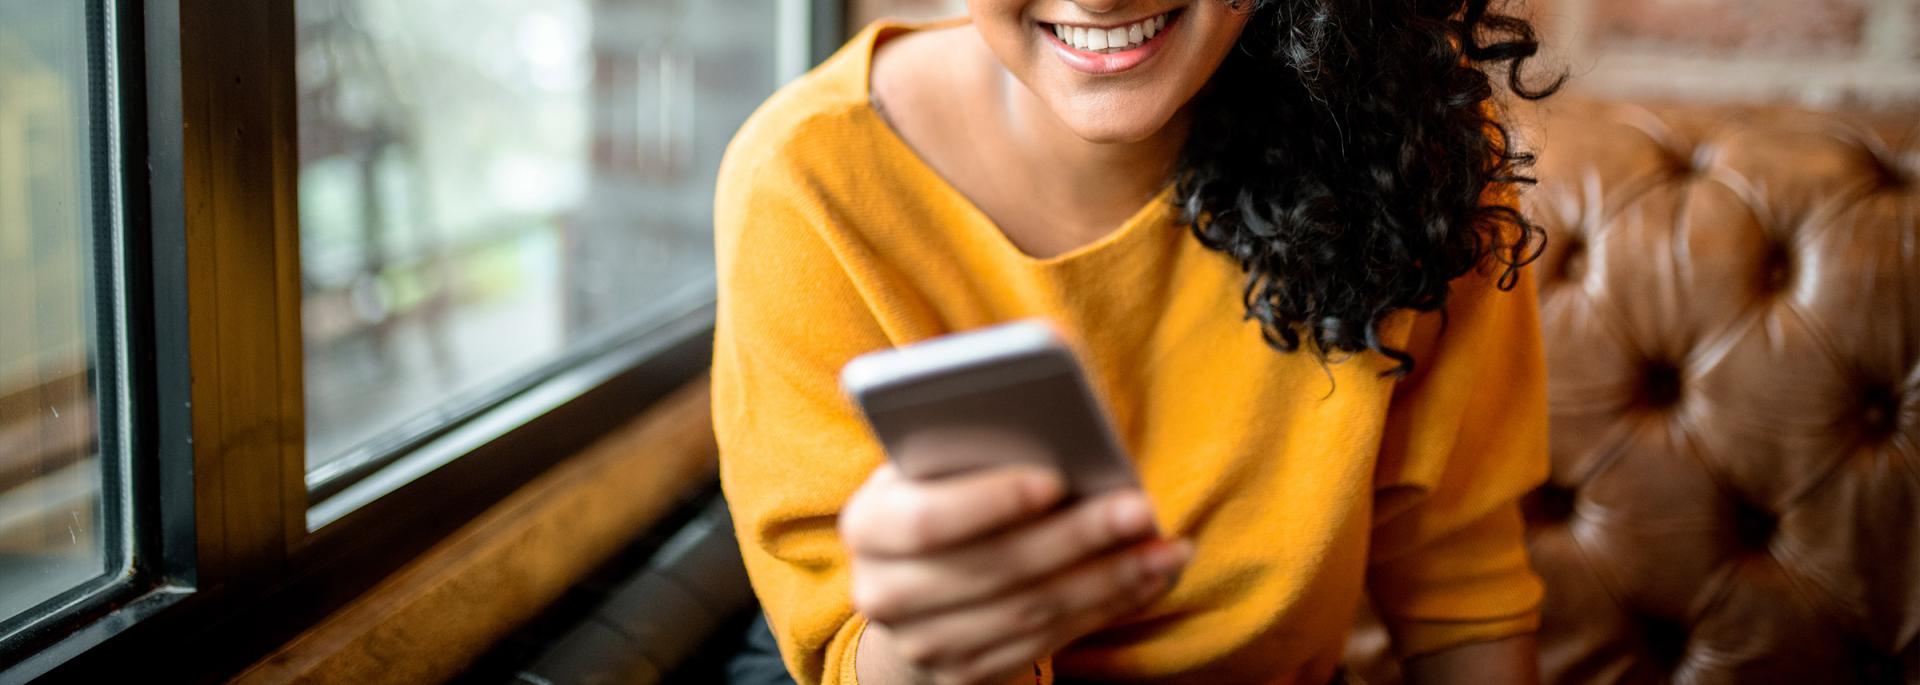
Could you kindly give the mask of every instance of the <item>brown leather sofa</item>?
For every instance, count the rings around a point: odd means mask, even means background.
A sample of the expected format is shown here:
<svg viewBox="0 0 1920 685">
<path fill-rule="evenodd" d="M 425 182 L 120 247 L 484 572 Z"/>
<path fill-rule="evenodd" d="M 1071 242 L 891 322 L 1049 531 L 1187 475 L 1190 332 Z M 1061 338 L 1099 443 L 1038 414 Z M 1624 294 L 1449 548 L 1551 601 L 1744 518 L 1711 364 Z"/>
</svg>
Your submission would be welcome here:
<svg viewBox="0 0 1920 685">
<path fill-rule="evenodd" d="M 1553 468 L 1550 483 L 1529 500 L 1530 550 L 1548 588 L 1541 637 L 1543 671 L 1550 683 L 1920 683 L 1920 114 L 1830 115 L 1780 109 L 1666 108 L 1563 101 L 1528 126 L 1542 156 L 1528 210 L 1551 234 L 1541 270 L 1543 321 L 1549 354 Z M 1354 635 L 1350 664 L 1366 682 L 1392 682 L 1381 631 L 1369 624 Z"/>
</svg>

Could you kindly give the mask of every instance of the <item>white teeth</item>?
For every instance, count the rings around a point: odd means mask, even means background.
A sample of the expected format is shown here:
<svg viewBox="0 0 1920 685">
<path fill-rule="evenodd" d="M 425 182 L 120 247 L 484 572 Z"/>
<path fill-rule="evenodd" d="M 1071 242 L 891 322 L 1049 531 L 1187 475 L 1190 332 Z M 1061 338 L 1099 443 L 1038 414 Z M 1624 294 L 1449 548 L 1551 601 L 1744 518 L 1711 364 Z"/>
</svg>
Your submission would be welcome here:
<svg viewBox="0 0 1920 685">
<path fill-rule="evenodd" d="M 1122 50 L 1137 47 L 1164 30 L 1168 14 L 1159 16 L 1122 27 L 1107 29 L 1054 25 L 1055 34 L 1063 42 L 1077 49 L 1087 51 Z"/>
</svg>

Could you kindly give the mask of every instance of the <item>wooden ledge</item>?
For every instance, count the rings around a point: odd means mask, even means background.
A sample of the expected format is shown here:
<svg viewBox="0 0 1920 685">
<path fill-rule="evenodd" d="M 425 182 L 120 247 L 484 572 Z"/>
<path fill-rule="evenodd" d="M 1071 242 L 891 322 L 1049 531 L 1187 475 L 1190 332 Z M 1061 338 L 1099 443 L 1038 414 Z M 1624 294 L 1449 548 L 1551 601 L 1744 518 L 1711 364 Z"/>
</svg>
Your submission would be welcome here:
<svg viewBox="0 0 1920 685">
<path fill-rule="evenodd" d="M 667 396 L 641 416 L 527 484 L 355 600 L 242 673 L 234 682 L 246 684 L 287 683 L 441 682 L 454 677 L 499 640 L 552 603 L 575 583 L 654 525 L 690 492 L 714 480 L 717 449 L 712 435 L 708 380 L 701 378 Z"/>
</svg>

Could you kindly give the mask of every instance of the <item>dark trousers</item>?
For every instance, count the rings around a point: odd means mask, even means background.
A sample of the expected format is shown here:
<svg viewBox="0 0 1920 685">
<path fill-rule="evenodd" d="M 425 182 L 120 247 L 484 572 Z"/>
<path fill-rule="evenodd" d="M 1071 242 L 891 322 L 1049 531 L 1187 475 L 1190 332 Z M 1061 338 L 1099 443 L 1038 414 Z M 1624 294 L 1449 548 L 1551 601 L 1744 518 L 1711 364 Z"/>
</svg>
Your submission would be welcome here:
<svg viewBox="0 0 1920 685">
<path fill-rule="evenodd" d="M 798 685 L 786 669 L 764 614 L 760 612 L 749 625 L 741 647 L 727 662 L 727 682 L 731 685 Z"/>
</svg>

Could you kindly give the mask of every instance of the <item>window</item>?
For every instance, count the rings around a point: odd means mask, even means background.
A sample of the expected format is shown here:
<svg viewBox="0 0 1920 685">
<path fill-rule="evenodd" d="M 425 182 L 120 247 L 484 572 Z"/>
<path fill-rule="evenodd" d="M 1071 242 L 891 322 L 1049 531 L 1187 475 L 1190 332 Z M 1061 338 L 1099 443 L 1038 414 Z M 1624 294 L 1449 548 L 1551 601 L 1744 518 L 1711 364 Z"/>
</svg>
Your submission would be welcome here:
<svg viewBox="0 0 1920 685">
<path fill-rule="evenodd" d="M 719 158 L 734 129 L 796 67 L 783 63 L 782 40 L 805 55 L 807 34 L 792 35 L 796 3 L 759 0 L 298 0 L 300 274 L 305 365 L 307 483 L 327 493 L 463 417 L 529 385 L 595 343 L 634 332 L 711 298 L 710 203 Z"/>
<path fill-rule="evenodd" d="M 591 443 L 704 370 L 713 310 L 709 218 L 712 182 L 722 148 L 758 101 L 840 43 L 839 2 L 804 0 L 0 0 L 0 681 L 119 682 L 131 663 L 151 682 L 222 680 L 349 601 L 547 468 Z"/>
<path fill-rule="evenodd" d="M 121 479 L 125 462 L 117 427 L 123 392 L 117 379 L 120 319 L 114 300 L 118 274 L 113 174 L 113 121 L 99 85 L 106 83 L 106 66 L 89 47 L 99 16 L 85 3 L 0 0 L 0 626 L 16 626 L 49 612 L 124 568 Z"/>
</svg>

